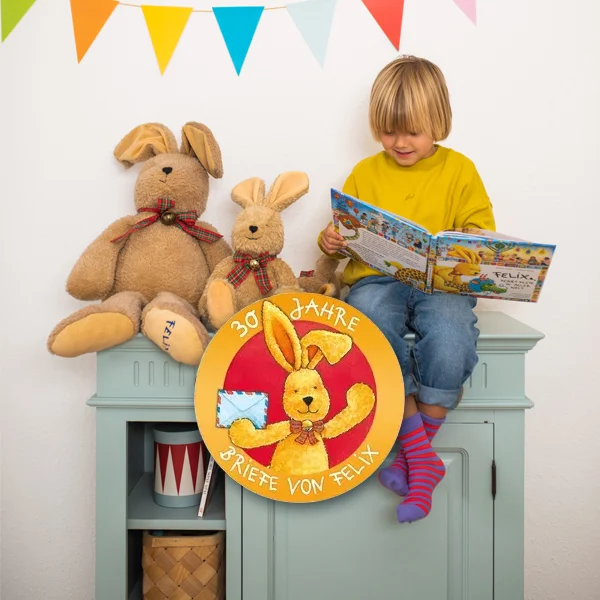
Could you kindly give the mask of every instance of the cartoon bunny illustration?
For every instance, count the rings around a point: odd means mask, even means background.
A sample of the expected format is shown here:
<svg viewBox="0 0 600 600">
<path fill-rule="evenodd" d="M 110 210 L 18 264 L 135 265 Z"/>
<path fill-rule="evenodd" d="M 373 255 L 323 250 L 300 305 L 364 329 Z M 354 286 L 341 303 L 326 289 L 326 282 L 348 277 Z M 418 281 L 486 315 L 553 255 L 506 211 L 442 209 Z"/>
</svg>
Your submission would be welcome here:
<svg viewBox="0 0 600 600">
<path fill-rule="evenodd" d="M 328 454 L 323 440 L 337 437 L 347 432 L 360 423 L 371 413 L 375 403 L 374 391 L 365 383 L 354 383 L 346 393 L 347 406 L 331 419 L 325 422 L 330 409 L 330 396 L 316 367 L 323 358 L 330 364 L 338 364 L 352 347 L 353 341 L 349 335 L 325 330 L 311 330 L 300 338 L 292 322 L 284 312 L 269 300 L 265 300 L 262 305 L 262 317 L 265 342 L 272 357 L 288 374 L 285 381 L 282 399 L 282 405 L 289 419 L 267 425 L 265 429 L 256 429 L 249 419 L 238 419 L 231 424 L 229 434 L 232 443 L 241 448 L 250 449 L 277 443 L 270 465 L 272 470 L 282 474 L 301 476 L 321 472 L 330 468 Z"/>
<path fill-rule="evenodd" d="M 235 220 L 231 237 L 234 254 L 225 258 L 216 266 L 209 279 L 200 301 L 200 312 L 215 330 L 220 328 L 237 312 L 255 301 L 280 293 L 301 291 L 301 285 L 307 281 L 299 281 L 290 266 L 278 256 L 284 245 L 284 230 L 281 212 L 308 192 L 309 183 L 307 174 L 299 171 L 284 172 L 276 178 L 265 197 L 265 182 L 257 177 L 250 178 L 236 185 L 232 191 L 231 199 L 243 208 Z M 319 283 L 319 288 L 328 295 L 336 295 L 338 286 L 328 286 L 326 279 L 334 283 L 334 272 L 327 276 L 326 269 L 317 269 L 315 281 Z"/>
</svg>

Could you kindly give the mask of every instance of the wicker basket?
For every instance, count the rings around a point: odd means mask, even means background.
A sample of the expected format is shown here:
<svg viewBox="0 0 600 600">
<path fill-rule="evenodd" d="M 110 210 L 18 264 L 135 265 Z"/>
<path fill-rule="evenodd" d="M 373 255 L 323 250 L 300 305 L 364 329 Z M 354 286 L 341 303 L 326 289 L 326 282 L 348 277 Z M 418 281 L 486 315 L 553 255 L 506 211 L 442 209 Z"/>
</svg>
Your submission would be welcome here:
<svg viewBox="0 0 600 600">
<path fill-rule="evenodd" d="M 168 536 L 156 536 L 144 531 L 142 560 L 143 574 L 143 600 L 224 600 L 225 594 L 224 532 L 216 532 L 203 535 L 189 535 L 170 532 Z"/>
</svg>

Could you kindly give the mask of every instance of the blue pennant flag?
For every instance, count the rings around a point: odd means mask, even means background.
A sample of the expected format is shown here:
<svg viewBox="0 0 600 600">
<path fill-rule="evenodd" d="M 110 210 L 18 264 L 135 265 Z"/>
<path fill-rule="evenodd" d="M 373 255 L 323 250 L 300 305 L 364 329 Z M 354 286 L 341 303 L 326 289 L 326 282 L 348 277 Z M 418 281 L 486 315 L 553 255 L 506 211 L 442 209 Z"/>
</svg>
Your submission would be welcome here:
<svg viewBox="0 0 600 600">
<path fill-rule="evenodd" d="M 325 61 L 330 33 L 336 4 L 336 0 L 305 0 L 305 1 L 288 4 L 287 9 L 314 56 L 322 67 Z"/>
<path fill-rule="evenodd" d="M 229 53 L 238 74 L 240 73 L 260 19 L 264 10 L 263 6 L 253 6 L 249 7 L 212 7 Z"/>
</svg>

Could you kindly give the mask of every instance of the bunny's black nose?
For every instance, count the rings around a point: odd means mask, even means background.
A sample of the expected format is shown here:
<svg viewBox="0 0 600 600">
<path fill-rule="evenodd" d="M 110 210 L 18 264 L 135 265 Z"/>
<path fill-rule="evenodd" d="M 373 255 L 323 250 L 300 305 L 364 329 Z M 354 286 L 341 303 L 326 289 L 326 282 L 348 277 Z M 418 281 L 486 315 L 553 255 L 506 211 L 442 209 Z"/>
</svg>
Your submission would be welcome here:
<svg viewBox="0 0 600 600">
<path fill-rule="evenodd" d="M 311 396 L 304 396 L 303 399 L 304 403 L 309 407 L 313 400 L 313 397 Z"/>
<path fill-rule="evenodd" d="M 170 167 L 165 167 L 161 170 L 167 175 L 168 175 L 174 170 Z"/>
<path fill-rule="evenodd" d="M 250 233 L 255 233 L 258 229 L 258 227 L 253 225 L 252 225 L 248 227 L 250 228 L 248 229 L 252 232 Z"/>
</svg>

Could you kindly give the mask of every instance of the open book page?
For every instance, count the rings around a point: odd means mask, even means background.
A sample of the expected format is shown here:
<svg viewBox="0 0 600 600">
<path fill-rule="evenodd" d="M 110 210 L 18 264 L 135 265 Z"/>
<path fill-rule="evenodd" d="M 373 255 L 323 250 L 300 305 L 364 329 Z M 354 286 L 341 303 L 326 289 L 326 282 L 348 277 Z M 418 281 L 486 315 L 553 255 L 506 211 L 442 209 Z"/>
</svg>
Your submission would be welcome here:
<svg viewBox="0 0 600 600">
<path fill-rule="evenodd" d="M 457 293 L 479 297 L 528 302 L 537 302 L 555 251 L 554 245 L 515 241 L 505 237 L 501 238 L 491 231 L 489 237 L 467 237 L 463 235 L 444 232 L 437 237 L 432 282 L 434 291 Z"/>
<path fill-rule="evenodd" d="M 420 226 L 382 209 L 332 189 L 331 196 L 334 226 L 349 244 L 339 252 L 384 274 L 393 276 L 414 287 L 424 290 L 427 276 L 428 255 L 431 243 L 431 235 Z"/>
<path fill-rule="evenodd" d="M 448 234 L 452 237 L 459 237 L 480 238 L 512 241 L 524 243 L 528 243 L 527 240 L 520 239 L 503 233 L 475 228 L 457 228 L 440 232 L 437 237 L 443 237 Z"/>
</svg>

